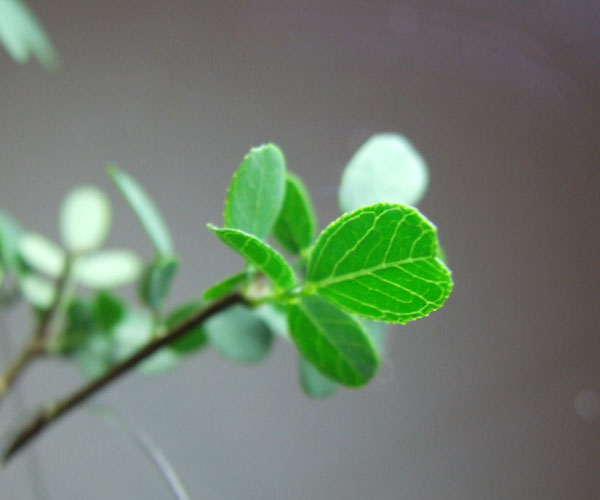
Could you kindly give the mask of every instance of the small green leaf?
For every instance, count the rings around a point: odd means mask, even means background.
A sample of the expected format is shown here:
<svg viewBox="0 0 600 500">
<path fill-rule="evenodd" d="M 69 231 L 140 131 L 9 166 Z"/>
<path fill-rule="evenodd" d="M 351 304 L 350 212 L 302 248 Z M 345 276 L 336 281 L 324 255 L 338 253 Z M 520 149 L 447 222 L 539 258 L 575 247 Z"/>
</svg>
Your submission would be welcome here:
<svg viewBox="0 0 600 500">
<path fill-rule="evenodd" d="M 362 324 L 365 331 L 369 336 L 380 357 L 381 358 L 385 350 L 386 341 L 387 337 L 386 324 L 362 318 L 358 318 L 359 322 Z"/>
<path fill-rule="evenodd" d="M 170 344 L 171 349 L 180 354 L 188 354 L 196 351 L 204 347 L 207 341 L 207 337 L 202 326 L 199 325 L 189 331 L 182 337 Z M 194 301 L 183 305 L 171 312 L 165 321 L 165 325 L 169 330 L 175 327 L 198 312 L 204 307 L 202 301 Z"/>
<path fill-rule="evenodd" d="M 88 302 L 78 298 L 73 298 L 68 305 L 66 312 L 66 322 L 65 327 L 60 339 L 59 351 L 63 354 L 70 354 L 77 350 L 82 348 L 97 332 L 94 314 L 92 307 Z"/>
<path fill-rule="evenodd" d="M 316 226 L 316 215 L 308 192 L 301 179 L 289 172 L 286 177 L 286 186 L 284 202 L 281 211 L 273 229 L 274 235 L 281 245 L 290 252 L 295 254 L 299 254 L 310 246 L 315 236 Z"/>
<path fill-rule="evenodd" d="M 95 321 L 103 332 L 110 333 L 120 322 L 124 318 L 126 310 L 123 302 L 116 296 L 106 291 L 101 291 L 96 294 L 92 307 Z"/>
<path fill-rule="evenodd" d="M 46 70 L 55 70 L 59 64 L 59 57 L 52 43 L 34 14 L 25 3 L 19 0 L 1 0 L 0 5 L 0 40 L 11 57 L 18 63 L 25 63 L 33 55 Z"/>
<path fill-rule="evenodd" d="M 285 183 L 285 158 L 279 147 L 273 144 L 265 144 L 250 150 L 243 160 L 233 177 L 227 192 L 224 213 L 224 222 L 226 227 L 238 229 L 262 239 L 266 237 L 272 228 L 279 214 L 284 199 Z"/>
<path fill-rule="evenodd" d="M 286 313 L 278 308 L 272 303 L 267 302 L 253 309 L 253 313 L 267 324 L 272 332 L 290 343 L 291 340 L 288 327 Z"/>
<path fill-rule="evenodd" d="M 297 302 L 290 305 L 288 311 L 288 321 L 291 335 L 298 349 L 307 360 L 315 365 L 323 374 L 340 383 L 349 386 L 358 386 L 363 385 L 371 379 L 377 370 L 379 362 L 374 346 L 362 327 L 354 318 L 317 296 L 309 296 L 301 299 Z"/>
<path fill-rule="evenodd" d="M 43 310 L 48 308 L 53 304 L 55 293 L 55 289 L 53 285 L 45 279 L 35 274 L 28 274 L 20 279 L 19 286 L 21 293 L 27 302 L 28 302 L 35 307 Z"/>
<path fill-rule="evenodd" d="M 215 234 L 218 238 L 249 261 L 259 270 L 272 280 L 279 287 L 285 289 L 293 288 L 296 284 L 296 279 L 293 270 L 283 257 L 270 246 L 252 235 L 236 229 L 224 228 L 218 228 L 209 224 L 208 226 Z"/>
<path fill-rule="evenodd" d="M 401 135 L 393 133 L 383 133 L 375 135 L 359 148 L 348 164 L 344 171 L 340 185 L 339 200 L 342 212 L 348 212 L 358 208 L 380 202 L 386 202 L 416 205 L 424 195 L 427 188 L 429 176 L 425 161 L 408 139 Z"/>
<path fill-rule="evenodd" d="M 442 306 L 452 290 L 451 273 L 437 257 L 437 239 L 435 227 L 415 209 L 401 205 L 382 203 L 358 209 L 332 222 L 319 236 L 310 255 L 307 270 L 306 292 L 317 292 L 340 307 L 364 317 L 380 321 L 403 323 L 425 316 Z"/>
<path fill-rule="evenodd" d="M 234 306 L 212 317 L 205 322 L 204 329 L 211 345 L 219 354 L 228 359 L 240 363 L 248 364 L 260 361 L 269 353 L 272 342 L 272 335 L 267 325 L 247 308 L 242 306 Z"/>
<path fill-rule="evenodd" d="M 104 289 L 112 288 L 126 285 L 139 279 L 143 269 L 142 263 L 140 259 L 135 253 L 125 250 L 104 250 L 104 251 L 84 256 L 77 260 L 74 273 L 80 283 L 91 288 Z"/>
<path fill-rule="evenodd" d="M 238 286 L 246 280 L 247 276 L 247 272 L 240 272 L 229 277 L 213 285 L 206 290 L 203 295 L 203 299 L 208 301 L 211 300 L 215 300 L 224 296 L 235 290 Z"/>
<path fill-rule="evenodd" d="M 154 203 L 146 192 L 136 180 L 128 174 L 120 169 L 114 164 L 109 164 L 107 171 L 109 176 L 131 207 L 150 239 L 157 253 L 163 255 L 173 255 L 174 253 L 171 237 L 168 231 L 165 223 Z"/>
<path fill-rule="evenodd" d="M 0 261 L 8 271 L 15 273 L 21 273 L 21 268 L 18 247 L 22 232 L 21 228 L 14 218 L 7 213 L 0 210 Z"/>
<path fill-rule="evenodd" d="M 53 278 L 58 277 L 63 271 L 65 263 L 65 256 L 63 251 L 40 233 L 24 233 L 19 240 L 19 251 L 21 256 L 27 264 L 36 270 Z"/>
<path fill-rule="evenodd" d="M 72 190 L 66 197 L 62 205 L 60 216 L 60 223 L 63 242 L 68 249 L 76 253 L 88 252 L 101 246 L 109 231 L 111 223 L 111 208 L 110 203 L 105 193 L 93 186 L 81 186 Z"/>
<path fill-rule="evenodd" d="M 333 395 L 337 387 L 336 383 L 324 375 L 301 355 L 299 353 L 298 358 L 299 376 L 301 386 L 306 395 L 312 398 L 325 398 Z"/>
<path fill-rule="evenodd" d="M 112 340 L 104 336 L 95 334 L 78 349 L 77 349 L 70 355 L 84 375 L 91 379 L 97 378 L 106 372 L 112 363 L 112 356 L 113 344 Z"/>
<path fill-rule="evenodd" d="M 149 267 L 146 271 L 140 285 L 140 294 L 143 302 L 152 309 L 158 310 L 167 296 L 178 267 L 178 261 L 172 257 L 165 257 L 159 256 Z"/>
</svg>

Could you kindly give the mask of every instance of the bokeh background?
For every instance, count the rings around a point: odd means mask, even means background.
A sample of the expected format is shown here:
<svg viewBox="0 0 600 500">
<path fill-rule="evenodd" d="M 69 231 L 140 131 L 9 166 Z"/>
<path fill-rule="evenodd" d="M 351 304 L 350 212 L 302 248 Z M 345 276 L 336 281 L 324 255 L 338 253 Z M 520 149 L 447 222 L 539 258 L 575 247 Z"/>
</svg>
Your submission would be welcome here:
<svg viewBox="0 0 600 500">
<path fill-rule="evenodd" d="M 600 267 L 598 263 L 600 210 L 600 8 L 595 0 L 477 1 L 229 1 L 89 0 L 52 2 L 30 1 L 62 55 L 63 66 L 53 75 L 34 64 L 19 66 L 0 53 L 0 206 L 16 215 L 25 226 L 57 237 L 57 213 L 63 194 L 76 183 L 93 183 L 110 190 L 103 166 L 113 160 L 135 175 L 154 196 L 172 230 L 183 264 L 172 298 L 173 303 L 191 297 L 241 263 L 204 228 L 207 221 L 220 222 L 224 194 L 231 175 L 250 146 L 273 140 L 284 148 L 290 168 L 303 176 L 314 195 L 323 225 L 338 215 L 336 189 L 343 167 L 355 149 L 375 131 L 399 131 L 410 138 L 429 163 L 432 185 L 420 208 L 437 224 L 455 276 L 455 290 L 444 309 L 416 323 L 393 329 L 382 373 L 365 391 L 343 390 L 327 401 L 310 401 L 298 389 L 295 356 L 291 348 L 280 343 L 265 363 L 255 367 L 233 366 L 209 351 L 183 364 L 176 372 L 157 377 L 128 376 L 98 398 L 143 427 L 162 446 L 194 499 L 495 500 L 600 499 Z M 162 479 L 122 434 L 84 411 L 66 418 L 0 474 L 1 499 L 170 499 Z M 61 394 L 78 383 L 80 375 L 70 367 L 43 362 L 19 384 L 26 407 Z M 133 247 L 148 258 L 152 251 L 134 217 L 112 190 L 116 218 L 110 244 Z M 14 345 L 23 341 L 29 317 L 21 310 L 8 319 Z M 18 417 L 3 407 L 2 426 Z"/>
</svg>

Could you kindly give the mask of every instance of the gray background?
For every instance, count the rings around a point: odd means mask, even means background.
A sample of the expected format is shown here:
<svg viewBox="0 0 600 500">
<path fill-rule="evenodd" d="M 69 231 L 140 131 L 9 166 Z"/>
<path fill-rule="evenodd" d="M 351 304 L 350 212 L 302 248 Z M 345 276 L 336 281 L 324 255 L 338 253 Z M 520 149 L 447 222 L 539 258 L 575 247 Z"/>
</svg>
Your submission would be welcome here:
<svg viewBox="0 0 600 500">
<path fill-rule="evenodd" d="M 17 66 L 0 53 L 0 205 L 18 216 L 25 226 L 57 237 L 56 216 L 63 194 L 76 183 L 91 182 L 109 188 L 103 169 L 107 160 L 115 161 L 139 178 L 156 199 L 170 225 L 183 263 L 172 302 L 194 296 L 240 262 L 205 229 L 206 221 L 220 222 L 223 196 L 231 174 L 249 147 L 271 139 L 285 148 L 290 168 L 302 175 L 313 192 L 323 225 L 337 216 L 336 188 L 343 166 L 357 146 L 375 131 L 399 131 L 410 137 L 429 163 L 432 182 L 421 208 L 438 226 L 455 275 L 456 288 L 445 308 L 426 319 L 394 330 L 382 374 L 365 391 L 343 391 L 326 402 L 311 402 L 298 391 L 294 352 L 281 343 L 264 364 L 251 368 L 232 365 L 206 352 L 169 375 L 153 378 L 130 375 L 99 397 L 145 428 L 161 444 L 194 498 L 219 499 L 595 500 L 600 497 L 600 420 L 594 407 L 600 390 L 599 263 L 600 6 L 594 1 L 314 1 L 59 1 L 30 3 L 46 25 L 64 60 L 63 68 L 52 76 L 35 65 Z M 37 469 L 47 499 L 93 499 L 170 498 L 162 481 L 124 437 L 87 413 L 67 417 L 0 474 L 0 498 L 36 499 L 30 476 Z M 59 394 L 79 381 L 73 368 L 43 362 L 19 384 L 28 407 Z M 144 235 L 121 200 L 111 191 L 117 217 L 109 243 L 151 253 Z M 30 325 L 22 310 L 9 319 L 14 343 L 22 342 Z M 588 389 L 589 408 L 576 409 L 575 398 Z M 5 408 L 0 423 L 15 420 Z"/>
</svg>

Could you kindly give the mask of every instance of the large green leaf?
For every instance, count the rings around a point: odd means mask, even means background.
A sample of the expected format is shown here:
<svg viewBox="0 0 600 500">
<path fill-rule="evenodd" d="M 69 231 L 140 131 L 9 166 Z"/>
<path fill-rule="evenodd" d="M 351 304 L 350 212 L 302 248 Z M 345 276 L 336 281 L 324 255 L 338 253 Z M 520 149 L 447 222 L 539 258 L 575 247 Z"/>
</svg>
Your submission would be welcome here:
<svg viewBox="0 0 600 500">
<path fill-rule="evenodd" d="M 302 355 L 325 375 L 342 384 L 349 386 L 360 386 L 369 381 L 376 372 L 379 362 L 378 356 L 370 338 L 359 323 L 349 315 L 318 296 L 307 296 L 288 306 L 288 320 L 291 336 Z"/>
<path fill-rule="evenodd" d="M 76 262 L 75 273 L 76 277 L 80 283 L 88 287 L 101 289 L 117 287 L 125 285 L 137 280 L 140 276 L 143 269 L 141 259 L 134 253 L 127 250 L 104 250 L 104 251 L 88 255 L 81 258 Z"/>
<path fill-rule="evenodd" d="M 316 367 L 306 360 L 300 353 L 298 356 L 298 364 L 300 384 L 305 394 L 312 398 L 325 398 L 333 395 L 337 387 L 336 383 L 321 373 Z"/>
<path fill-rule="evenodd" d="M 42 235 L 38 233 L 29 232 L 22 235 L 19 241 L 19 251 L 21 256 L 28 265 L 34 269 L 47 275 L 54 278 L 58 277 L 63 271 L 65 263 L 65 256 L 63 251 L 52 242 Z"/>
<path fill-rule="evenodd" d="M 138 218 L 141 224 L 148 235 L 157 253 L 164 255 L 170 255 L 174 254 L 172 241 L 166 225 L 156 206 L 146 192 L 136 180 L 128 174 L 120 169 L 114 164 L 109 164 L 107 168 L 108 175 L 127 201 Z"/>
<path fill-rule="evenodd" d="M 388 322 L 403 323 L 422 317 L 441 307 L 452 290 L 451 272 L 437 257 L 437 239 L 435 227 L 415 209 L 401 205 L 382 203 L 358 209 L 341 217 L 329 225 L 318 237 L 308 262 L 306 292 L 315 291 L 346 310 L 367 318 Z"/>
<path fill-rule="evenodd" d="M 428 183 L 428 171 L 424 160 L 408 139 L 401 135 L 393 133 L 384 133 L 375 135 L 362 145 L 352 158 L 345 169 L 340 183 L 339 196 L 340 207 L 343 213 L 379 202 L 389 202 L 416 205 L 425 193 Z"/>
<path fill-rule="evenodd" d="M 296 284 L 296 280 L 293 269 L 277 251 L 256 237 L 240 230 L 227 228 L 218 228 L 209 224 L 208 226 L 215 234 L 219 239 L 241 255 L 248 261 L 254 265 L 278 286 L 284 289 L 293 288 Z"/>
<path fill-rule="evenodd" d="M 250 150 L 243 160 L 233 177 L 227 192 L 224 213 L 224 222 L 226 227 L 240 229 L 261 239 L 265 238 L 272 228 L 279 214 L 283 202 L 285 189 L 285 158 L 279 147 L 273 144 L 265 144 Z"/>
<path fill-rule="evenodd" d="M 286 177 L 286 186 L 284 202 L 280 213 L 273 230 L 274 235 L 284 248 L 292 253 L 298 254 L 309 247 L 314 239 L 316 228 L 316 215 L 308 192 L 301 179 L 289 172 Z"/>
<path fill-rule="evenodd" d="M 240 272 L 229 277 L 213 285 L 206 290 L 203 295 L 203 300 L 214 300 L 222 297 L 235 290 L 242 283 L 247 279 L 247 272 Z"/>
<path fill-rule="evenodd" d="M 148 268 L 145 273 L 140 285 L 140 294 L 143 302 L 153 309 L 158 310 L 169 293 L 171 285 L 178 267 L 178 262 L 175 258 L 159 256 Z"/>
<path fill-rule="evenodd" d="M 18 247 L 20 238 L 22 233 L 22 229 L 15 219 L 7 213 L 0 210 L 0 262 L 2 262 L 6 270 L 13 272 L 19 273 L 21 270 Z"/>
<path fill-rule="evenodd" d="M 207 337 L 201 324 L 186 332 L 186 334 L 170 344 L 169 347 L 174 351 L 181 354 L 187 354 L 201 349 L 207 343 Z M 202 301 L 193 301 L 177 308 L 171 312 L 165 321 L 166 328 L 170 329 L 175 327 L 201 310 L 204 307 Z"/>
<path fill-rule="evenodd" d="M 273 337 L 267 325 L 247 308 L 242 306 L 234 306 L 206 320 L 204 327 L 207 336 L 212 347 L 220 354 L 227 359 L 244 364 L 255 363 L 263 359 L 269 352 Z"/>
<path fill-rule="evenodd" d="M 66 197 L 61 207 L 60 224 L 63 242 L 68 249 L 77 253 L 87 252 L 98 248 L 104 241 L 110 228 L 111 220 L 111 205 L 105 193 L 93 186 L 81 186 L 72 190 Z"/>
</svg>

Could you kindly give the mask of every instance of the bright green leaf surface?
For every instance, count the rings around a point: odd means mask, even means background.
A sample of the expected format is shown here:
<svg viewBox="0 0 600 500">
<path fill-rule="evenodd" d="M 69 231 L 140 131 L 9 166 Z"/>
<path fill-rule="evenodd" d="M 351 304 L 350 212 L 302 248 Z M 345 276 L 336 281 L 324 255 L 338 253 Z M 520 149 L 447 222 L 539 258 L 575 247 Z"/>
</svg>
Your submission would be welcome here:
<svg viewBox="0 0 600 500">
<path fill-rule="evenodd" d="M 349 212 L 358 208 L 380 202 L 387 202 L 416 205 L 424 195 L 428 184 L 428 172 L 425 162 L 422 157 L 410 142 L 402 135 L 391 133 L 383 133 L 375 135 L 359 148 L 348 164 L 344 171 L 340 185 L 339 194 L 340 209 L 344 212 Z"/>
<path fill-rule="evenodd" d="M 172 255 L 174 252 L 171 238 L 166 225 L 156 206 L 146 192 L 135 179 L 125 172 L 121 170 L 114 164 L 110 164 L 107 168 L 108 175 L 127 201 L 138 218 L 141 224 L 148 235 L 157 253 L 163 255 Z"/>
<path fill-rule="evenodd" d="M 224 222 L 226 227 L 238 229 L 262 239 L 266 237 L 272 228 L 279 214 L 283 202 L 285 189 L 285 158 L 279 147 L 273 144 L 266 144 L 250 150 L 243 160 L 233 177 L 227 192 L 224 213 Z"/>
<path fill-rule="evenodd" d="M 20 225 L 8 214 L 0 210 L 0 262 L 2 262 L 6 270 L 13 272 L 20 272 L 21 268 L 19 261 L 19 253 L 18 248 L 19 242 L 22 232 Z"/>
<path fill-rule="evenodd" d="M 180 354 L 187 354 L 201 349 L 207 343 L 207 337 L 201 325 L 192 329 L 183 336 L 169 345 L 171 349 Z M 166 328 L 171 329 L 201 310 L 204 307 L 202 301 L 193 301 L 179 307 L 170 313 L 165 322 Z"/>
<path fill-rule="evenodd" d="M 306 359 L 317 367 L 323 374 L 340 383 L 349 386 L 361 386 L 370 380 L 376 372 L 379 362 L 374 346 L 362 327 L 354 318 L 317 296 L 308 296 L 289 306 L 288 313 L 288 320 L 291 335 L 298 349 Z"/>
<path fill-rule="evenodd" d="M 314 239 L 316 228 L 316 215 L 308 192 L 301 179 L 289 172 L 286 177 L 286 185 L 284 202 L 280 213 L 273 230 L 274 235 L 281 245 L 291 253 L 298 254 L 309 247 Z"/>
<path fill-rule="evenodd" d="M 101 291 L 96 295 L 92 306 L 94 318 L 101 330 L 106 333 L 111 332 L 124 317 L 126 311 L 124 303 L 117 296 L 105 291 Z"/>
<path fill-rule="evenodd" d="M 307 291 L 315 291 L 346 310 L 367 318 L 388 322 L 403 323 L 422 317 L 441 307 L 453 288 L 450 271 L 437 257 L 437 240 L 435 228 L 415 209 L 401 205 L 382 203 L 359 209 L 343 216 L 332 223 L 320 234 L 309 259 L 307 271 Z"/>
<path fill-rule="evenodd" d="M 65 256 L 63 251 L 52 242 L 42 235 L 38 233 L 24 233 L 19 240 L 19 251 L 21 256 L 27 264 L 36 270 L 54 278 L 58 277 L 62 273 L 65 263 Z"/>
<path fill-rule="evenodd" d="M 233 291 L 242 283 L 247 279 L 247 272 L 240 272 L 229 277 L 213 285 L 206 290 L 203 295 L 203 300 L 214 300 L 222 297 Z"/>
<path fill-rule="evenodd" d="M 88 255 L 78 259 L 75 270 L 75 274 L 79 282 L 88 287 L 101 289 L 119 287 L 135 281 L 139 278 L 142 272 L 143 268 L 141 260 L 135 253 L 125 250 L 107 250 L 100 252 Z"/>
<path fill-rule="evenodd" d="M 267 325 L 247 308 L 242 306 L 234 306 L 208 319 L 204 326 L 205 331 L 211 345 L 216 351 L 224 357 L 235 362 L 248 364 L 260 361 L 269 353 L 273 337 Z"/>
<path fill-rule="evenodd" d="M 314 366 L 306 360 L 300 353 L 298 356 L 298 364 L 300 384 L 305 394 L 312 398 L 325 398 L 333 395 L 337 387 L 336 383 L 324 375 Z"/>
<path fill-rule="evenodd" d="M 60 215 L 60 225 L 63 242 L 68 249 L 77 253 L 87 252 L 96 249 L 104 242 L 111 225 L 111 207 L 107 196 L 100 190 L 93 186 L 81 186 L 72 190 L 66 197 L 62 205 Z"/>
<path fill-rule="evenodd" d="M 19 288 L 25 300 L 35 307 L 42 309 L 47 309 L 53 303 L 55 294 L 55 289 L 53 285 L 45 279 L 34 274 L 26 274 L 19 282 Z"/>
<path fill-rule="evenodd" d="M 259 270 L 272 280 L 275 284 L 284 289 L 291 288 L 296 285 L 296 279 L 292 268 L 279 253 L 267 244 L 252 235 L 236 229 L 222 228 L 216 228 L 215 226 L 209 225 L 208 227 L 213 231 L 218 238 L 242 256 Z"/>
<path fill-rule="evenodd" d="M 158 257 L 150 266 L 146 271 L 141 283 L 140 294 L 143 302 L 153 309 L 157 310 L 161 307 L 162 303 L 168 294 L 173 280 L 178 267 L 178 263 L 176 259 L 171 257 Z"/>
</svg>

